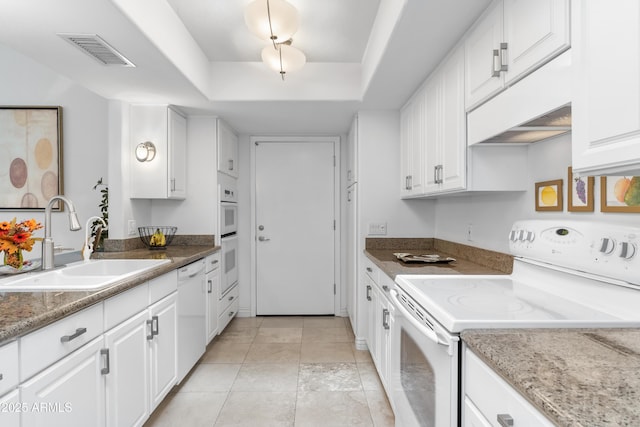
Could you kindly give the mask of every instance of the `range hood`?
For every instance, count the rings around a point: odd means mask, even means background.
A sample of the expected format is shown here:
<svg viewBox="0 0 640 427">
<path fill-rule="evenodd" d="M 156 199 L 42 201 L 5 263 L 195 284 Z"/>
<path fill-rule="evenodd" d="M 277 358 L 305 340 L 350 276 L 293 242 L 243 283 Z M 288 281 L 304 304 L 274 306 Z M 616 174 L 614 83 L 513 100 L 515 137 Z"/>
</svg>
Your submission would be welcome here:
<svg viewBox="0 0 640 427">
<path fill-rule="evenodd" d="M 517 82 L 467 114 L 468 145 L 483 144 L 519 144 L 536 142 L 560 135 L 571 131 L 571 69 L 571 51 L 569 50 Z"/>
</svg>

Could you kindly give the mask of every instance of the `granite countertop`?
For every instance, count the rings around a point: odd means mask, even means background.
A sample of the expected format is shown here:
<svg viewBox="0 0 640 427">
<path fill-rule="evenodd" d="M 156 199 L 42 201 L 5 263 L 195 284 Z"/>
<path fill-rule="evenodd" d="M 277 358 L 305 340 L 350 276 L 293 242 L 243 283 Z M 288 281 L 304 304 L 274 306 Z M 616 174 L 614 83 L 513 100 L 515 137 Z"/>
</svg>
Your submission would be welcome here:
<svg viewBox="0 0 640 427">
<path fill-rule="evenodd" d="M 513 257 L 506 254 L 433 238 L 366 238 L 365 254 L 370 259 L 388 276 L 393 279 L 399 274 L 462 274 L 466 275 L 475 274 L 510 274 L 513 266 Z M 441 264 L 406 263 L 397 259 L 393 252 L 409 253 L 414 255 L 427 254 L 436 254 L 442 257 L 450 257 L 456 259 L 453 263 Z"/>
<path fill-rule="evenodd" d="M 95 253 L 92 258 L 97 259 L 106 258 L 151 259 L 170 259 L 171 263 L 166 263 L 135 277 L 117 282 L 105 288 L 89 291 L 46 291 L 2 292 L 0 287 L 0 345 L 83 309 L 163 274 L 181 267 L 218 251 L 220 248 L 216 246 L 168 246 L 166 250 L 160 251 L 153 251 L 146 249 L 137 249 L 124 252 L 115 252 Z"/>
<path fill-rule="evenodd" d="M 559 426 L 640 426 L 640 328 L 623 329 L 544 329 L 470 330 L 462 332 L 461 336 L 470 349 L 552 421 Z"/>
</svg>

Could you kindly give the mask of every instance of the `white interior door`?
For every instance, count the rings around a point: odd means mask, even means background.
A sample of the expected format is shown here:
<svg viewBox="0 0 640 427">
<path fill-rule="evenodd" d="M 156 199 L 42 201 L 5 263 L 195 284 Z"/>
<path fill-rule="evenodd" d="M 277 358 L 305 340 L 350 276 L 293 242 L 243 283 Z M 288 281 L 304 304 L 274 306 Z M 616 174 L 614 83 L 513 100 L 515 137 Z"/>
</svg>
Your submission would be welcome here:
<svg viewBox="0 0 640 427">
<path fill-rule="evenodd" d="M 334 240 L 335 236 L 334 223 L 334 141 L 284 142 L 256 142 L 255 152 L 256 184 L 255 194 L 256 244 L 256 306 L 258 315 L 334 314 Z"/>
</svg>

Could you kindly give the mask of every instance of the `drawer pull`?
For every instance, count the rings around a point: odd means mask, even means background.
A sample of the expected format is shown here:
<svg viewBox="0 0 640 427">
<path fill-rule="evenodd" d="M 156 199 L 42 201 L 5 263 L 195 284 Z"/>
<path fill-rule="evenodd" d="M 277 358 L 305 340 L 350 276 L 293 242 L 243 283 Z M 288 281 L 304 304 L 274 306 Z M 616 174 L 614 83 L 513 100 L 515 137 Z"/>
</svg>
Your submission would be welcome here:
<svg viewBox="0 0 640 427">
<path fill-rule="evenodd" d="M 235 313 L 236 312 L 233 311 L 229 312 L 229 317 L 232 317 Z"/>
<path fill-rule="evenodd" d="M 105 375 L 110 373 L 110 364 L 109 353 L 109 349 L 101 349 L 99 354 L 106 356 L 105 365 L 105 367 L 101 369 L 101 375 Z"/>
<path fill-rule="evenodd" d="M 389 287 L 387 285 L 383 285 L 382 288 L 385 292 L 389 292 Z"/>
<path fill-rule="evenodd" d="M 497 420 L 501 427 L 513 427 L 514 425 L 514 421 L 512 417 L 508 414 L 498 414 L 497 416 Z"/>
<path fill-rule="evenodd" d="M 368 301 L 372 301 L 372 298 L 370 293 L 372 289 L 373 288 L 369 285 L 367 285 L 366 288 L 366 298 Z"/>
<path fill-rule="evenodd" d="M 74 334 L 70 335 L 66 335 L 61 337 L 60 340 L 62 343 L 69 342 L 83 334 L 87 332 L 87 328 L 77 328 Z"/>
<path fill-rule="evenodd" d="M 212 280 L 208 280 L 208 288 L 207 293 L 212 293 Z"/>
<path fill-rule="evenodd" d="M 373 271 L 371 267 L 366 267 L 366 271 L 370 273 L 374 272 Z"/>
<path fill-rule="evenodd" d="M 228 301 L 232 301 L 235 297 L 234 296 L 230 296 L 228 299 Z"/>
<path fill-rule="evenodd" d="M 383 327 L 385 330 L 389 330 L 390 329 L 389 320 L 389 315 L 390 313 L 388 309 L 383 309 L 382 316 L 382 323 Z"/>
</svg>

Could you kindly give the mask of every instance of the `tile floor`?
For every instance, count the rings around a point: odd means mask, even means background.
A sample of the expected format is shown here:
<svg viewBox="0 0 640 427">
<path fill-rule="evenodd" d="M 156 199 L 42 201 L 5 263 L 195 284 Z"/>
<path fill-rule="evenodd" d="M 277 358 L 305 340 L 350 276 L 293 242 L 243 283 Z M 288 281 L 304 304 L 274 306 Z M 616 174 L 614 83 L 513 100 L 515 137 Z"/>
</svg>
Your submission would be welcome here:
<svg viewBox="0 0 640 427">
<path fill-rule="evenodd" d="M 223 333 L 212 341 L 205 354 L 182 383 L 174 388 L 145 425 L 146 427 L 175 426 L 249 426 L 253 427 L 280 426 L 308 427 L 368 426 L 393 427 L 394 417 L 368 351 L 355 350 L 354 338 L 348 318 L 332 317 L 258 317 L 234 319 Z"/>
</svg>

